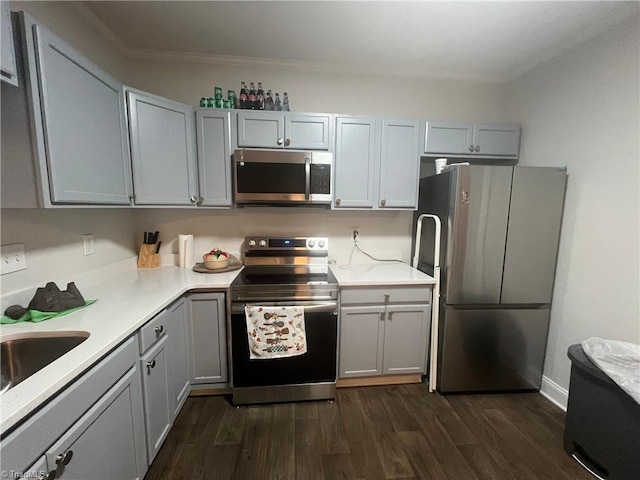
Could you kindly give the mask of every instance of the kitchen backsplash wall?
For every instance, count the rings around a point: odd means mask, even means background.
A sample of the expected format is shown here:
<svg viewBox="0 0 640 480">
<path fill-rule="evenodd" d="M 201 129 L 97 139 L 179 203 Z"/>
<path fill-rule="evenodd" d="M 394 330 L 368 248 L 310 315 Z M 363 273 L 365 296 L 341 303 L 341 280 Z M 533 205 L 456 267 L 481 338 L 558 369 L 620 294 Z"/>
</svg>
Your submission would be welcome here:
<svg viewBox="0 0 640 480">
<path fill-rule="evenodd" d="M 2 245 L 17 243 L 24 243 L 28 269 L 0 276 L 1 295 L 27 288 L 42 286 L 48 281 L 65 282 L 73 279 L 79 274 L 132 257 L 135 253 L 135 242 L 134 211 L 127 209 L 2 209 L 0 238 Z M 95 254 L 85 256 L 83 250 L 82 235 L 93 233 L 94 238 Z"/>
<path fill-rule="evenodd" d="M 412 212 L 338 212 L 316 208 L 294 208 L 254 207 L 234 210 L 197 210 L 153 209 L 135 210 L 137 240 L 141 242 L 144 231 L 160 231 L 161 254 L 178 254 L 178 234 L 194 234 L 194 259 L 201 262 L 201 255 L 217 247 L 235 254 L 240 253 L 244 237 L 254 235 L 277 236 L 329 236 L 329 258 L 339 263 L 372 262 L 369 258 L 355 251 L 351 237 L 352 227 L 357 227 L 360 235 L 358 244 L 362 250 L 378 258 L 410 261 Z"/>
</svg>

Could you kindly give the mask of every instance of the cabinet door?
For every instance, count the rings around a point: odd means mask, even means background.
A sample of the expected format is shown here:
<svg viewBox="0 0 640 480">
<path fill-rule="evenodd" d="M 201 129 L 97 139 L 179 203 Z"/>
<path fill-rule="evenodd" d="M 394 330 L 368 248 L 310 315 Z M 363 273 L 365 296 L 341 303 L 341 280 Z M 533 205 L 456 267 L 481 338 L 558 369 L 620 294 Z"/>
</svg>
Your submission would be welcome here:
<svg viewBox="0 0 640 480">
<path fill-rule="evenodd" d="M 148 463 L 151 464 L 169 431 L 171 423 L 171 415 L 169 397 L 169 384 L 167 370 L 167 356 L 166 351 L 167 335 L 141 358 L 141 366 L 143 381 L 146 432 Z"/>
<path fill-rule="evenodd" d="M 474 125 L 471 123 L 449 122 L 443 121 L 428 121 L 426 124 L 425 147 L 425 153 L 446 154 L 469 155 L 473 153 L 473 139 Z"/>
<path fill-rule="evenodd" d="M 285 137 L 284 146 L 291 149 L 330 150 L 330 145 L 331 134 L 330 132 L 331 116 L 322 114 L 285 114 Z"/>
<path fill-rule="evenodd" d="M 16 62 L 14 43 L 13 30 L 11 20 L 11 15 L 8 1 L 4 0 L 0 2 L 0 21 L 1 29 L 0 33 L 1 37 L 0 50 L 1 54 L 0 61 L 0 78 L 4 81 L 16 86 L 18 85 Z"/>
<path fill-rule="evenodd" d="M 142 479 L 146 471 L 146 457 L 144 451 L 144 439 L 140 377 L 138 369 L 134 366 L 95 404 L 46 452 L 47 462 L 50 470 L 56 470 L 56 479 L 81 479 L 85 480 L 100 479 Z"/>
<path fill-rule="evenodd" d="M 374 376 L 382 375 L 383 371 L 384 312 L 384 307 L 341 307 L 339 358 L 339 378 Z"/>
<path fill-rule="evenodd" d="M 419 153 L 419 121 L 391 120 L 383 119 L 382 124 L 380 180 L 378 208 L 408 208 L 415 209 L 417 205 L 420 160 Z"/>
<path fill-rule="evenodd" d="M 504 156 L 518 156 L 519 152 L 520 136 L 520 127 L 516 125 L 480 124 L 475 124 L 474 129 L 474 142 L 476 155 Z"/>
<path fill-rule="evenodd" d="M 191 106 L 175 102 L 142 92 L 129 90 L 127 94 L 135 197 L 135 204 L 140 205 L 186 205 L 195 204 L 197 200 L 197 167 L 194 153 L 193 110 Z"/>
<path fill-rule="evenodd" d="M 285 132 L 284 125 L 284 115 L 280 112 L 248 111 L 241 111 L 237 113 L 238 128 L 238 147 L 245 147 L 270 148 L 284 148 L 284 143 Z"/>
<path fill-rule="evenodd" d="M 336 123 L 336 140 L 334 186 L 334 208 L 373 208 L 374 202 L 374 189 L 376 176 L 377 162 L 376 134 L 377 120 L 373 117 L 338 117 Z"/>
<path fill-rule="evenodd" d="M 34 24 L 33 29 L 37 55 L 39 103 L 42 110 L 42 123 L 44 148 L 39 150 L 46 156 L 46 166 L 42 165 L 48 172 L 51 201 L 55 203 L 104 204 L 130 204 L 131 176 L 122 84 L 92 63 L 65 43 L 40 26 Z"/>
<path fill-rule="evenodd" d="M 183 298 L 168 308 L 168 317 L 167 368 L 168 372 L 169 390 L 169 403 L 172 421 L 176 417 L 185 401 L 190 391 L 189 362 L 189 356 L 187 338 L 186 306 Z"/>
<path fill-rule="evenodd" d="M 227 364 L 225 309 L 225 295 L 221 293 L 200 293 L 188 295 L 190 314 L 188 318 L 189 330 L 189 337 L 191 356 L 190 368 L 192 384 L 203 384 L 224 383 L 228 381 Z"/>
<path fill-rule="evenodd" d="M 231 145 L 230 112 L 226 111 L 209 110 L 196 110 L 196 133 L 198 149 L 197 154 L 200 198 L 199 205 L 205 206 L 228 207 L 232 205 L 231 166 Z"/>
<path fill-rule="evenodd" d="M 428 305 L 405 306 L 388 305 L 386 313 L 384 343 L 384 353 L 383 374 L 424 374 L 426 366 L 426 354 L 428 342 L 430 321 L 429 315 L 430 309 Z"/>
</svg>

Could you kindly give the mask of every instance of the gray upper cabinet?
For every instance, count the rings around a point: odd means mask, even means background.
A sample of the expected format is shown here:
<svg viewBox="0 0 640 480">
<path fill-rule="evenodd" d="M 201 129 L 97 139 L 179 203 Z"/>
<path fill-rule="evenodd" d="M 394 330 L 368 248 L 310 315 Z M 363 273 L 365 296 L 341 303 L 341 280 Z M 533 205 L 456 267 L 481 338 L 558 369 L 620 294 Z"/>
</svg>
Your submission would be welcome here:
<svg viewBox="0 0 640 480">
<path fill-rule="evenodd" d="M 0 2 L 0 33 L 1 37 L 0 50 L 1 55 L 0 62 L 0 79 L 15 86 L 18 86 L 18 76 L 14 44 L 13 28 L 12 27 L 10 10 L 8 1 L 4 0 Z"/>
<path fill-rule="evenodd" d="M 420 159 L 419 154 L 419 135 L 420 125 L 418 121 L 396 120 L 382 119 L 382 126 L 380 174 L 378 207 L 386 209 L 395 208 L 402 208 L 415 209 L 417 205 L 417 197 L 419 178 Z"/>
<path fill-rule="evenodd" d="M 334 194 L 333 209 L 415 209 L 417 205 L 420 157 L 419 147 L 420 125 L 419 121 L 382 119 L 371 117 L 344 117 L 336 118 L 336 132 Z"/>
<path fill-rule="evenodd" d="M 193 129 L 193 107 L 143 92 L 127 89 L 127 96 L 135 201 L 135 205 L 196 205 L 198 201 L 197 182 L 197 168 L 195 152 L 195 139 Z"/>
<path fill-rule="evenodd" d="M 256 111 L 249 110 L 237 112 L 238 147 L 255 148 L 280 148 L 318 150 L 329 150 L 332 142 L 331 127 L 331 114 L 296 114 L 288 112 Z"/>
<path fill-rule="evenodd" d="M 130 204 L 131 175 L 122 84 L 44 28 L 35 24 L 25 15 L 25 23 L 29 69 L 30 96 L 37 155 L 44 188 L 48 189 L 51 203 L 100 204 Z M 42 173 L 48 174 L 48 183 Z"/>
<path fill-rule="evenodd" d="M 426 126 L 425 145 L 424 152 L 433 155 L 447 155 L 457 157 L 499 157 L 518 158 L 519 152 L 521 129 L 519 125 L 509 124 L 496 124 L 470 123 L 446 121 L 427 121 Z"/>
<path fill-rule="evenodd" d="M 202 109 L 196 111 L 196 126 L 198 169 L 200 198 L 198 204 L 202 206 L 213 207 L 230 207 L 232 203 L 231 164 L 231 129 L 230 112 L 223 110 Z"/>
<path fill-rule="evenodd" d="M 188 295 L 189 309 L 188 321 L 189 349 L 191 356 L 190 361 L 191 383 L 195 385 L 223 383 L 228 382 L 227 363 L 225 309 L 225 293 L 194 293 Z"/>
<path fill-rule="evenodd" d="M 374 204 L 376 174 L 378 153 L 377 144 L 377 119 L 373 117 L 337 117 L 336 124 L 335 168 L 334 179 L 334 208 L 373 208 Z"/>
</svg>

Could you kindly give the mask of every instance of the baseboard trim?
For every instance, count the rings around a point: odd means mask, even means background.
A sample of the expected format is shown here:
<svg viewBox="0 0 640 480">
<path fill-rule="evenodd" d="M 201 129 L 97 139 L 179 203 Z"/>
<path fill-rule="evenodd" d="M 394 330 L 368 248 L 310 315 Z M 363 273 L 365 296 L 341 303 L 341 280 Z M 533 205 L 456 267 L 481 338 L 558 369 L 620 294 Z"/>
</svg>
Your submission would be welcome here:
<svg viewBox="0 0 640 480">
<path fill-rule="evenodd" d="M 558 384 L 547 377 L 543 375 L 541 386 L 540 393 L 546 398 L 564 411 L 566 412 L 568 401 L 568 390 L 562 387 Z"/>
<path fill-rule="evenodd" d="M 391 375 L 368 377 L 346 378 L 338 379 L 336 385 L 337 388 L 350 387 L 372 386 L 395 385 L 399 384 L 422 383 L 422 380 L 421 374 L 406 374 L 402 375 Z"/>
</svg>

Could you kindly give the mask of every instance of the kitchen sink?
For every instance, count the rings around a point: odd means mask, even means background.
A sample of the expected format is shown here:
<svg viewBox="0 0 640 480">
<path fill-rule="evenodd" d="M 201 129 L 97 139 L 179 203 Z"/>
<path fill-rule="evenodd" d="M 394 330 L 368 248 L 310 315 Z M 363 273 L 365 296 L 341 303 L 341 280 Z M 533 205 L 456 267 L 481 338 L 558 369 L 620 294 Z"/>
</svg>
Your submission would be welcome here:
<svg viewBox="0 0 640 480">
<path fill-rule="evenodd" d="M 1 374 L 0 395 L 7 391 L 74 348 L 86 340 L 89 336 L 89 332 L 79 331 L 72 331 L 68 332 L 44 332 L 36 334 L 18 335 L 0 341 L 0 366 Z"/>
</svg>

